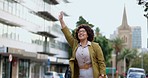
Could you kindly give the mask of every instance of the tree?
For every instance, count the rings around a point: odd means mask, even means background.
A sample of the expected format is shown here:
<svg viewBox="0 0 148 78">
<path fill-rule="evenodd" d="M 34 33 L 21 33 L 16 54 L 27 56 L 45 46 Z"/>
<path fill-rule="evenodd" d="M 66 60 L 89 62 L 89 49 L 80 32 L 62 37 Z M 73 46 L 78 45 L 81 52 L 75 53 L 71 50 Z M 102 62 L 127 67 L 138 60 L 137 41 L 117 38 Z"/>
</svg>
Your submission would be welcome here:
<svg viewBox="0 0 148 78">
<path fill-rule="evenodd" d="M 105 62 L 108 67 L 111 66 L 111 62 L 110 62 L 112 50 L 113 50 L 109 41 L 105 36 L 97 36 L 94 38 L 94 42 L 98 43 L 100 46 L 103 52 L 104 56 Z"/>
<path fill-rule="evenodd" d="M 113 49 L 111 46 L 110 42 L 106 37 L 101 35 L 100 33 L 100 29 L 97 27 L 95 31 L 95 35 L 96 35 L 94 39 L 94 42 L 98 43 L 102 49 L 104 56 L 106 64 L 108 67 L 111 66 L 111 62 L 110 61 L 111 57 L 111 53 Z"/>
<path fill-rule="evenodd" d="M 88 23 L 90 22 L 87 22 L 81 15 L 79 18 L 79 21 L 77 21 L 76 26 L 77 27 L 82 24 L 88 24 L 92 29 L 94 26 L 95 25 Z"/>
<path fill-rule="evenodd" d="M 111 40 L 112 44 L 113 49 L 114 48 L 116 55 L 116 69 L 117 71 L 117 67 L 118 59 L 117 61 L 118 55 L 118 53 L 122 50 L 124 46 L 124 41 L 119 37 L 114 38 L 116 39 Z"/>
<path fill-rule="evenodd" d="M 76 23 L 76 27 L 77 27 L 82 24 L 88 24 L 92 29 L 94 26 L 95 25 L 88 23 L 90 22 L 88 22 L 81 16 L 79 16 L 79 19 Z M 75 38 L 75 33 L 76 29 L 72 30 L 72 34 Z"/>
<path fill-rule="evenodd" d="M 141 56 L 141 54 L 139 55 L 134 59 L 132 64 L 131 67 L 136 67 L 141 68 L 142 66 L 141 67 L 142 60 L 141 62 L 142 58 L 138 56 Z M 145 70 L 147 74 L 148 72 L 148 60 L 147 62 L 148 57 L 148 53 L 146 51 L 143 55 L 143 67 Z"/>
<path fill-rule="evenodd" d="M 98 36 L 100 35 L 100 30 L 98 26 L 95 31 L 95 35 Z"/>
<path fill-rule="evenodd" d="M 129 56 L 125 58 L 126 66 L 128 69 L 129 67 L 129 65 L 130 67 L 133 61 L 133 58 L 134 60 L 137 56 L 137 52 L 138 53 L 137 49 L 133 49 L 125 48 L 119 53 L 118 57 L 119 56 L 117 59 L 119 61 L 124 60 L 124 58 L 127 54 Z"/>
<path fill-rule="evenodd" d="M 144 11 L 147 12 L 148 12 L 148 2 L 143 0 L 138 0 L 138 5 L 144 5 Z"/>
</svg>

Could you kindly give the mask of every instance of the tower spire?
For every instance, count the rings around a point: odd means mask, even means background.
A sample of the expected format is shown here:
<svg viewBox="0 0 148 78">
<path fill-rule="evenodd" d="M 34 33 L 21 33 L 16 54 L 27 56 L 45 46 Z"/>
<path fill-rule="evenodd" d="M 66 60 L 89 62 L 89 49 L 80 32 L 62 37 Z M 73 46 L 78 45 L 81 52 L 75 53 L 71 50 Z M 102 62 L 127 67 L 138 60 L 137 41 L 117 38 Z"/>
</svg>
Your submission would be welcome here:
<svg viewBox="0 0 148 78">
<path fill-rule="evenodd" d="M 124 5 L 124 9 L 122 21 L 122 25 L 121 26 L 125 27 L 126 29 L 128 25 L 126 13 L 126 9 Z"/>
</svg>

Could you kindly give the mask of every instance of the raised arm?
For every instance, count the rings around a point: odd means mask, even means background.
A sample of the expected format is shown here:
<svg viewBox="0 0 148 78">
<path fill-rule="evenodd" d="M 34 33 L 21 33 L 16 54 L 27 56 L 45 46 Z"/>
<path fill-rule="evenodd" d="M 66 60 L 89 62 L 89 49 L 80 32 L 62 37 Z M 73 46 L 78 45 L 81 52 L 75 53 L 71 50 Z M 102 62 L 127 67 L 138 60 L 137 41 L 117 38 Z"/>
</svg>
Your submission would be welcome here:
<svg viewBox="0 0 148 78">
<path fill-rule="evenodd" d="M 66 39 L 71 47 L 73 47 L 75 40 L 68 28 L 65 23 L 63 19 L 63 14 L 64 16 L 63 12 L 60 12 L 59 19 L 62 29 L 61 29 L 64 34 Z"/>
<path fill-rule="evenodd" d="M 59 19 L 62 29 L 66 27 L 66 25 L 63 19 L 63 15 L 64 15 L 63 11 L 61 11 L 59 17 Z"/>
</svg>

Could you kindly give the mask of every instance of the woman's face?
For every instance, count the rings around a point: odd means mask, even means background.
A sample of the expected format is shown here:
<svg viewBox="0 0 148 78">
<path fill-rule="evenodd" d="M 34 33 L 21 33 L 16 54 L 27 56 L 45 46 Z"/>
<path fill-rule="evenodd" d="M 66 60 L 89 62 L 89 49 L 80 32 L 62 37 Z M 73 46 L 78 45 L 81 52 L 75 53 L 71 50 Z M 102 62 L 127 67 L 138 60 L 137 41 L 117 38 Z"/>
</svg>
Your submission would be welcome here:
<svg viewBox="0 0 148 78">
<path fill-rule="evenodd" d="M 79 29 L 78 33 L 78 37 L 80 41 L 86 40 L 88 37 L 87 31 L 83 28 L 82 28 L 80 29 Z"/>
</svg>

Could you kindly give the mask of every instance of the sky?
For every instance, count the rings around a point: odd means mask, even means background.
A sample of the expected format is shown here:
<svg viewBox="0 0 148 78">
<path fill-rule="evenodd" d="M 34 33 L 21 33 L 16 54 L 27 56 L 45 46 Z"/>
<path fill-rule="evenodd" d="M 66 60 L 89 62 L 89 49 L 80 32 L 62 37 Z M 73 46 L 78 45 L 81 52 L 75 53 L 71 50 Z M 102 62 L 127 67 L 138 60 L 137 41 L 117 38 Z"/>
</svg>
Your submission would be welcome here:
<svg viewBox="0 0 148 78">
<path fill-rule="evenodd" d="M 116 28 L 119 27 L 122 23 L 122 19 L 123 15 L 124 7 L 126 8 L 127 19 L 129 27 L 130 26 L 139 26 L 141 27 L 142 43 L 142 48 L 146 48 L 146 42 L 147 44 L 146 38 L 148 37 L 147 34 L 147 19 L 143 16 L 144 14 L 144 7 L 142 5 L 138 5 L 138 1 L 136 0 L 67 0 L 71 3 L 63 4 L 58 5 L 63 9 L 60 9 L 60 10 L 65 12 L 70 16 L 68 17 L 64 17 L 64 19 L 66 23 L 69 28 L 73 29 L 77 26 L 76 25 L 77 20 L 78 22 L 79 16 L 83 16 L 87 21 L 95 26 L 94 28 L 99 27 L 102 34 L 108 38 L 109 38 L 111 33 L 112 35 L 114 31 L 118 29 Z"/>
</svg>

